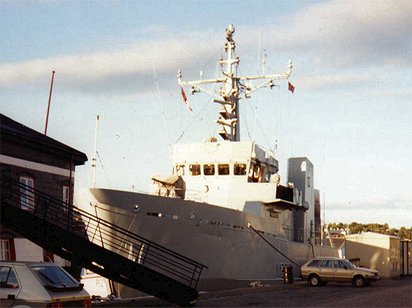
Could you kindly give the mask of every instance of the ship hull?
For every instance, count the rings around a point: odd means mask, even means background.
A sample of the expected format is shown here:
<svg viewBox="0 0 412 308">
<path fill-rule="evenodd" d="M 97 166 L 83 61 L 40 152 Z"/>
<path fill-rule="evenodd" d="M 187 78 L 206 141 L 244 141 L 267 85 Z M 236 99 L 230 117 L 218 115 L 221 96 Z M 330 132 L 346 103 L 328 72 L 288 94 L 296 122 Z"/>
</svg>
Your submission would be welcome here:
<svg viewBox="0 0 412 308">
<path fill-rule="evenodd" d="M 256 216 L 250 213 L 225 208 L 205 203 L 138 193 L 104 189 L 91 189 L 81 204 L 86 204 L 89 211 L 97 211 L 98 216 L 136 234 L 194 260 L 208 266 L 201 276 L 202 279 L 268 280 L 282 278 L 282 266 L 289 263 L 293 266 L 294 276 L 299 275 L 299 266 L 314 256 L 338 256 L 337 249 L 329 247 L 312 245 L 290 241 L 281 230 L 280 222 L 273 219 Z M 248 223 L 264 237 L 265 241 L 249 227 Z"/>
</svg>

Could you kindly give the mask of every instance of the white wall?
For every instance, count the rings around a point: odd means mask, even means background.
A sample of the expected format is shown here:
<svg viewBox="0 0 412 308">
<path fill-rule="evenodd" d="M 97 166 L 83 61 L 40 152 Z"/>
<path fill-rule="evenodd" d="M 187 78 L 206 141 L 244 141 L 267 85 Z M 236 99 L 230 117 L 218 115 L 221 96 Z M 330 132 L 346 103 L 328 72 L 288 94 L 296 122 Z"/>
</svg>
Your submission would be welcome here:
<svg viewBox="0 0 412 308">
<path fill-rule="evenodd" d="M 16 257 L 16 261 L 27 261 L 42 262 L 43 260 L 43 249 L 39 246 L 24 238 L 15 238 L 14 241 L 15 245 Z"/>
<path fill-rule="evenodd" d="M 15 249 L 16 255 L 16 261 L 24 261 L 43 262 L 43 248 L 28 240 L 24 238 L 14 238 Z M 65 266 L 70 265 L 70 262 L 65 260 L 58 256 L 54 254 L 54 263 L 60 266 Z"/>
</svg>

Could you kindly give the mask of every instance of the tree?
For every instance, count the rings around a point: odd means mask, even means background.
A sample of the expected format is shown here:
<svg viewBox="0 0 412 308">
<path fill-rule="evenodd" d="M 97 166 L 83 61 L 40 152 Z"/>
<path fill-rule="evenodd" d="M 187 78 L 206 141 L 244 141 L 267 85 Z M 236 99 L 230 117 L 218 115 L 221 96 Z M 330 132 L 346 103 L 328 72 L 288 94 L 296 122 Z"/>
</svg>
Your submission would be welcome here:
<svg viewBox="0 0 412 308">
<path fill-rule="evenodd" d="M 352 222 L 349 226 L 350 233 L 353 234 L 360 233 L 364 231 L 363 225 L 361 224 L 356 223 L 358 222 Z"/>
<path fill-rule="evenodd" d="M 366 224 L 362 224 L 355 222 L 349 224 L 345 224 L 340 222 L 341 223 L 328 223 L 328 229 L 349 229 L 350 234 L 354 234 L 364 232 L 375 232 L 375 233 L 391 235 L 398 236 L 402 239 L 407 239 L 412 240 L 412 227 L 409 228 L 405 227 L 401 227 L 400 229 L 392 228 L 386 223 L 384 224 L 370 223 Z"/>
</svg>

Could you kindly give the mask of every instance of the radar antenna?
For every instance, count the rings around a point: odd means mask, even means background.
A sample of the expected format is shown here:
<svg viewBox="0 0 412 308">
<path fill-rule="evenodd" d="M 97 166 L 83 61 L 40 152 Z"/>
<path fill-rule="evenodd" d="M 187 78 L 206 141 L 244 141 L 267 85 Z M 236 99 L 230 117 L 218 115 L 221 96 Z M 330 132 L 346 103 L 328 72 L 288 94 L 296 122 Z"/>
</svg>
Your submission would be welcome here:
<svg viewBox="0 0 412 308">
<path fill-rule="evenodd" d="M 177 75 L 179 86 L 189 86 L 191 94 L 199 92 L 207 93 L 215 97 L 212 101 L 221 105 L 220 115 L 216 122 L 221 125 L 220 135 L 224 140 L 233 141 L 240 141 L 240 137 L 239 100 L 243 98 L 250 98 L 252 93 L 263 87 L 268 87 L 271 89 L 276 85 L 274 80 L 288 79 L 292 70 L 292 63 L 289 59 L 288 70 L 284 73 L 268 75 L 265 74 L 253 76 L 237 76 L 237 69 L 239 62 L 239 57 L 235 55 L 236 44 L 232 37 L 235 31 L 234 25 L 229 25 L 226 30 L 226 41 L 225 45 L 226 59 L 222 59 L 218 62 L 222 68 L 222 77 L 215 79 L 206 79 L 191 81 L 182 81 L 182 72 L 179 70 Z M 221 83 L 219 94 L 213 93 L 202 87 L 203 84 Z M 244 83 L 253 80 L 261 80 L 260 84 L 254 87 L 249 83 Z M 243 92 L 243 97 L 240 96 Z"/>
</svg>

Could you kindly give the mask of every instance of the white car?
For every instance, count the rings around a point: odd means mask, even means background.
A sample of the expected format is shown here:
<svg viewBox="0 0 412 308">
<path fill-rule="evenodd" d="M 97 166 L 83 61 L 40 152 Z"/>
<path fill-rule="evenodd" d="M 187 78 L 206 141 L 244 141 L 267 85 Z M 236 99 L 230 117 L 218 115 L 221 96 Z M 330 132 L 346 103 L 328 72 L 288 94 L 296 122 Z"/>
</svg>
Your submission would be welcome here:
<svg viewBox="0 0 412 308">
<path fill-rule="evenodd" d="M 52 263 L 42 263 L 7 261 L 2 261 L 0 264 L 0 307 L 33 307 L 91 307 L 91 301 L 90 296 L 83 288 L 83 286 L 61 267 Z"/>
</svg>

